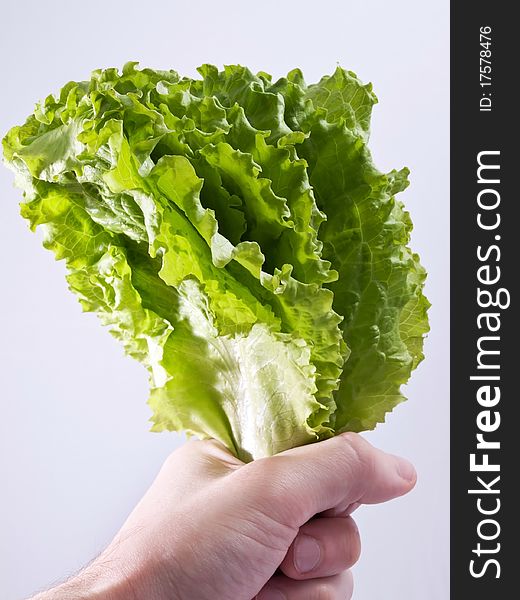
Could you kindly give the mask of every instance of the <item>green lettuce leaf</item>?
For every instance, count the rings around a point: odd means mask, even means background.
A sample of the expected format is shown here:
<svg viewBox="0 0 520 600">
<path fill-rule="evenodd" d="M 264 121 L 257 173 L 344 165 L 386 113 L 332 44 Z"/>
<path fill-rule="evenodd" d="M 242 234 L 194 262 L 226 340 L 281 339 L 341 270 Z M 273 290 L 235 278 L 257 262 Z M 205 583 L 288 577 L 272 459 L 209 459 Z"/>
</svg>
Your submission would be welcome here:
<svg viewBox="0 0 520 600">
<path fill-rule="evenodd" d="M 334 293 L 334 309 L 345 318 L 341 327 L 351 354 L 342 371 L 341 384 L 335 395 L 337 409 L 332 417 L 335 431 L 361 431 L 373 428 L 376 423 L 384 421 L 385 414 L 405 399 L 401 387 L 424 357 L 422 352 L 424 335 L 429 331 L 427 312 L 430 305 L 423 293 L 426 272 L 408 246 L 412 227 L 409 215 L 394 197 L 408 186 L 408 169 L 384 174 L 376 170 L 367 146 L 372 108 L 377 101 L 370 84 L 363 85 L 354 73 L 338 68 L 332 76 L 326 76 L 318 83 L 306 87 L 301 72 L 296 69 L 274 86 L 286 99 L 286 121 L 307 135 L 297 151 L 307 161 L 309 176 L 320 210 L 335 217 L 321 225 L 319 235 L 323 243 L 323 256 L 330 261 L 339 274 L 338 280 L 327 285 Z"/>
<path fill-rule="evenodd" d="M 197 436 L 217 438 L 245 461 L 346 431 L 373 428 L 403 397 L 400 389 L 421 359 L 429 305 L 422 293 L 426 273 L 409 247 L 411 218 L 394 196 L 407 186 L 407 170 L 382 175 L 374 166 L 367 147 L 371 111 L 376 100 L 370 85 L 363 85 L 354 74 L 341 69 L 308 87 L 297 68 L 275 83 L 267 73 L 254 74 L 245 67 L 202 65 L 199 79 L 181 77 L 174 71 L 138 70 L 133 62 L 123 68 L 94 71 L 89 82 L 68 82 L 57 96 L 49 95 L 23 125 L 12 128 L 3 139 L 4 157 L 25 197 L 20 210 L 32 227 L 44 228 L 44 245 L 67 263 L 69 288 L 77 294 L 84 310 L 95 312 L 130 355 L 146 366 L 150 381 L 153 430 L 184 430 Z"/>
</svg>

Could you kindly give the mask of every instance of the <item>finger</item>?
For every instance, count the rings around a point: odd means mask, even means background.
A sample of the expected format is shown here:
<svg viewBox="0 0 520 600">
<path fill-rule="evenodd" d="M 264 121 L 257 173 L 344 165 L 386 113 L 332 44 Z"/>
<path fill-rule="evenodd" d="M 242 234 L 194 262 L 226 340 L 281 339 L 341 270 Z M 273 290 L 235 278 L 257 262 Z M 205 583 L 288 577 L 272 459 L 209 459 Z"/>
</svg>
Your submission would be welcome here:
<svg viewBox="0 0 520 600">
<path fill-rule="evenodd" d="M 409 492 L 415 484 L 416 476 L 414 467 L 407 460 L 379 451 L 357 434 L 348 433 L 317 443 L 292 449 L 271 457 L 254 461 L 238 471 L 241 477 L 249 476 L 256 485 L 249 485 L 250 491 L 255 493 L 257 501 L 260 494 L 267 504 L 265 508 L 273 516 L 292 526 L 300 526 L 316 514 L 335 508 L 344 512 L 351 503 L 377 503 L 386 501 Z M 287 503 L 288 496 L 295 500 Z"/>
<path fill-rule="evenodd" d="M 338 574 L 354 565 L 359 558 L 361 550 L 361 543 L 358 529 L 353 519 L 349 517 L 345 518 L 323 518 L 313 519 L 301 527 L 297 535 L 280 567 L 284 574 L 291 578 L 300 580 L 313 578 L 326 577 Z"/>
<path fill-rule="evenodd" d="M 353 592 L 353 578 L 350 571 L 346 571 L 335 576 L 324 578 L 313 579 L 306 581 L 298 581 L 282 576 L 276 576 L 271 579 L 257 596 L 255 600 L 317 600 L 321 599 L 338 600 L 351 600 Z"/>
</svg>

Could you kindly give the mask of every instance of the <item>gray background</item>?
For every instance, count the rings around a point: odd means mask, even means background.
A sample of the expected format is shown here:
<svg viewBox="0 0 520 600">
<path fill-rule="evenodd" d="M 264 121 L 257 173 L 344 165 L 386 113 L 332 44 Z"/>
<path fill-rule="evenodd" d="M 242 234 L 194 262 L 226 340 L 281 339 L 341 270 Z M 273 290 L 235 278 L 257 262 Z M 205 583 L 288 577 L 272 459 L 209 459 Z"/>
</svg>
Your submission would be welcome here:
<svg viewBox="0 0 520 600">
<path fill-rule="evenodd" d="M 84 79 L 96 67 L 120 66 L 131 58 L 154 68 L 174 68 L 184 74 L 195 75 L 195 67 L 206 61 L 219 65 L 238 62 L 279 76 L 300 65 L 309 83 L 332 71 L 338 63 L 373 83 L 381 103 L 375 107 L 371 145 L 377 165 L 383 170 L 409 165 L 412 185 L 403 195 L 415 223 L 413 242 L 429 272 L 427 292 L 433 304 L 430 314 L 432 330 L 426 344 L 427 360 L 419 367 L 406 391 L 410 399 L 367 438 L 385 449 L 408 456 L 417 466 L 420 480 L 413 494 L 385 505 L 361 508 L 357 514 L 364 546 L 361 562 L 355 567 L 357 600 L 444 600 L 448 598 L 449 407 L 448 392 L 448 243 L 449 14 L 447 0 L 426 3 L 409 0 L 350 2 L 264 0 L 255 4 L 242 1 L 145 2 L 94 0 L 81 4 L 61 0 L 2 2 L 0 48 L 2 59 L 0 106 L 0 133 L 23 121 L 38 100 L 71 79 Z M 93 315 L 82 314 L 78 303 L 66 287 L 63 264 L 55 262 L 18 214 L 19 192 L 12 187 L 12 174 L 4 169 L 0 170 L 1 224 L 0 247 L 0 328 L 2 335 L 0 366 L 0 596 L 7 600 L 18 600 L 78 569 L 103 548 L 150 483 L 164 459 L 183 439 L 175 434 L 153 434 L 148 431 L 147 384 L 144 369 L 126 357 Z"/>
</svg>

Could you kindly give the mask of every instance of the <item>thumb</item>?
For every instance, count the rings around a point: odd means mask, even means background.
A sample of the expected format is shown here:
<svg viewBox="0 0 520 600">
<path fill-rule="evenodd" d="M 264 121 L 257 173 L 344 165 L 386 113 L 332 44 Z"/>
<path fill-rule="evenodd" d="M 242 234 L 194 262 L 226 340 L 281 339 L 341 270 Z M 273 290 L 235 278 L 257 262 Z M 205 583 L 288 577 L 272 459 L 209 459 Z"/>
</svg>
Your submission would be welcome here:
<svg viewBox="0 0 520 600">
<path fill-rule="evenodd" d="M 250 500 L 256 504 L 265 501 L 271 516 L 275 513 L 287 524 L 299 526 L 318 513 L 328 511 L 328 517 L 346 513 L 348 507 L 354 503 L 381 503 L 405 494 L 414 487 L 416 480 L 416 470 L 407 460 L 384 452 L 374 447 L 358 434 L 347 433 L 321 442 L 292 449 L 271 457 L 255 461 L 248 465 L 252 479 L 256 479 L 255 497 Z"/>
</svg>

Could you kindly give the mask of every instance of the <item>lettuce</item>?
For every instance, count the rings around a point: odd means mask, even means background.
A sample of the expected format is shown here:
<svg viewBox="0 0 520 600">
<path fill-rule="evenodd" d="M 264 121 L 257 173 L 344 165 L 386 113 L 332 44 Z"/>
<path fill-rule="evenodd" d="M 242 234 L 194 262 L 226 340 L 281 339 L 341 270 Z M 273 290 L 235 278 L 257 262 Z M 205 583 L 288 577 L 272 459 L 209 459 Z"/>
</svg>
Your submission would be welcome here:
<svg viewBox="0 0 520 600">
<path fill-rule="evenodd" d="M 130 62 L 122 69 L 95 70 L 89 82 L 70 82 L 56 95 L 48 96 L 22 126 L 12 128 L 3 139 L 4 157 L 25 197 L 20 210 L 32 227 L 44 230 L 44 245 L 67 263 L 69 288 L 77 294 L 85 311 L 94 311 L 129 353 L 149 370 L 153 430 L 183 430 L 201 437 L 215 437 L 245 461 L 348 431 L 372 429 L 403 397 L 400 389 L 422 358 L 423 337 L 428 330 L 428 302 L 422 293 L 426 273 L 408 246 L 412 223 L 395 195 L 408 185 L 406 169 L 385 174 L 376 170 L 367 147 L 371 111 L 376 99 L 370 85 L 363 85 L 353 73 L 340 69 L 309 86 L 297 68 L 275 83 L 264 71 L 255 75 L 242 66 L 200 66 L 198 80 L 180 76 L 174 71 L 139 70 Z"/>
</svg>

